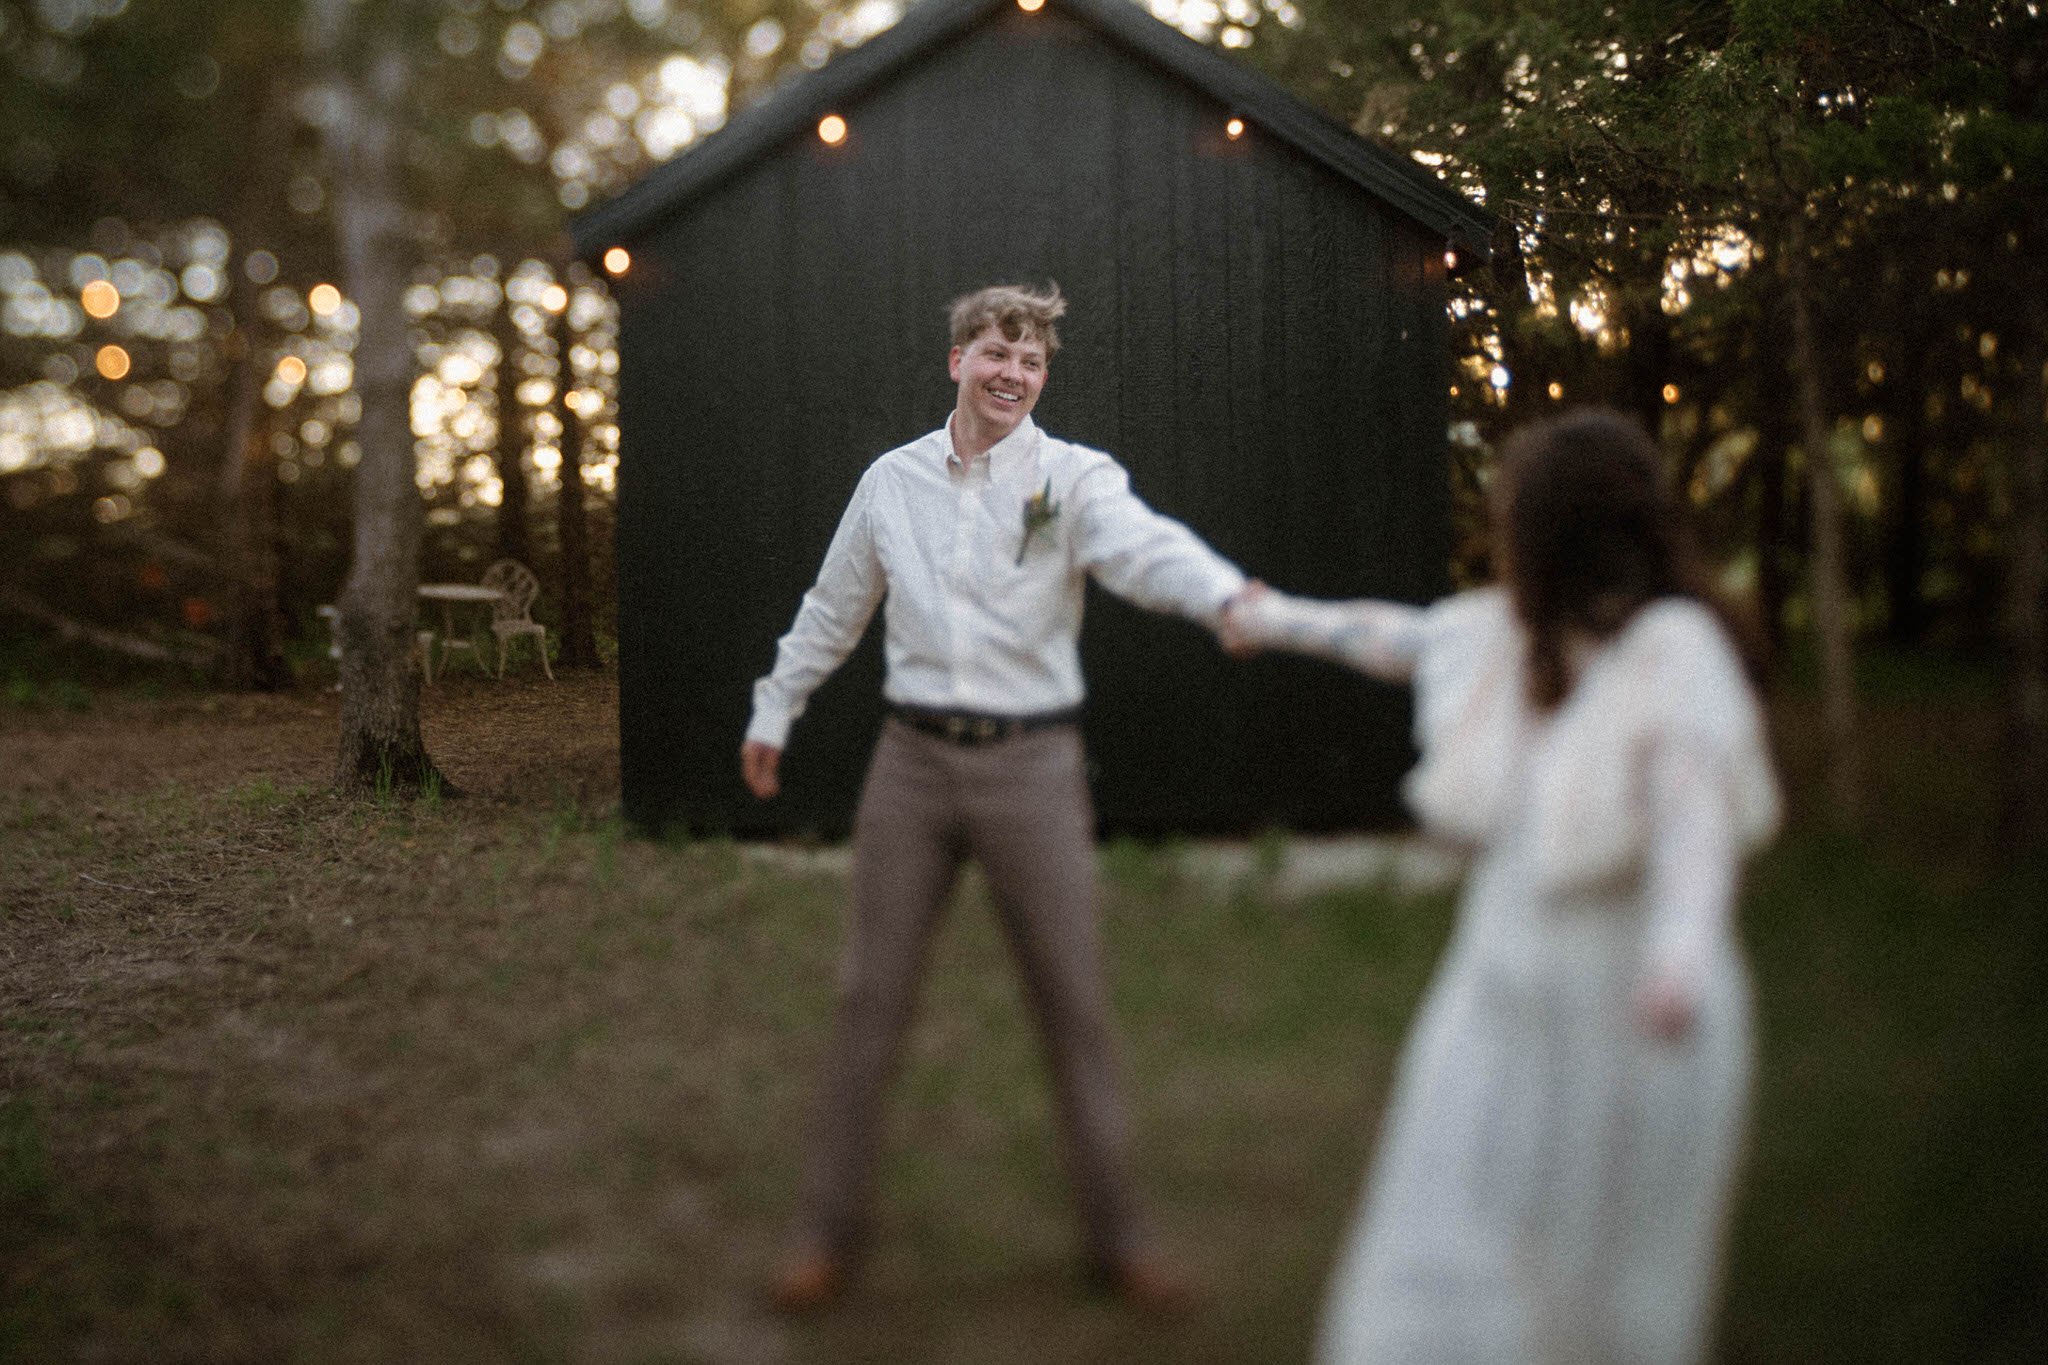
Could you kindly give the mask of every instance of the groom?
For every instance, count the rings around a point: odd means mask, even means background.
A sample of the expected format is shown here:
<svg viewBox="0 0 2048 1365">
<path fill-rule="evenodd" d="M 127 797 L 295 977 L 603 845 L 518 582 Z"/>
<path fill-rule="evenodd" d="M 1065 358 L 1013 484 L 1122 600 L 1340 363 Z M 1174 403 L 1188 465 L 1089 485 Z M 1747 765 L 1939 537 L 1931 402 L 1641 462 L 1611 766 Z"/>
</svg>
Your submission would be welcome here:
<svg viewBox="0 0 2048 1365">
<path fill-rule="evenodd" d="M 1058 291 L 994 285 L 953 302 L 949 369 L 957 401 L 946 426 L 878 458 L 864 474 L 768 675 L 758 681 L 740 763 L 749 790 L 764 801 L 778 794 L 780 755 L 813 690 L 844 660 L 884 601 L 887 712 L 854 818 L 851 915 L 840 965 L 837 1006 L 793 1226 L 770 1296 L 786 1310 L 817 1308 L 840 1293 L 862 1240 L 884 1096 L 912 1011 L 921 965 L 963 857 L 980 861 L 1047 1050 L 1069 1173 L 1076 1190 L 1089 1269 L 1100 1283 L 1141 1307 L 1170 1308 L 1184 1293 L 1151 1244 L 1127 1172 L 1125 1112 L 1116 1067 L 1095 907 L 1093 825 L 1079 722 L 1084 691 L 1077 652 L 1086 578 L 1147 609 L 1179 613 L 1212 627 L 1245 578 L 1183 526 L 1152 511 L 1131 492 L 1127 473 L 1107 455 L 1057 439 L 1032 422 L 1066 305 Z"/>
</svg>

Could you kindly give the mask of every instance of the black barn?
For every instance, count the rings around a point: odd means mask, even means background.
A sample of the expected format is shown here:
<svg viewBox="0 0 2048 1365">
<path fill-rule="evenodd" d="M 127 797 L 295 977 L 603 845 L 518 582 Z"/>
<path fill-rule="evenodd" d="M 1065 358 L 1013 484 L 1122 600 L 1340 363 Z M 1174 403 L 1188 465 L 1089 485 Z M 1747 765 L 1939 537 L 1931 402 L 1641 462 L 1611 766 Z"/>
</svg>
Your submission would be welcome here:
<svg viewBox="0 0 2048 1365">
<path fill-rule="evenodd" d="M 786 86 L 573 227 L 582 256 L 624 245 L 633 263 L 613 285 L 621 303 L 618 561 L 623 785 L 627 816 L 642 827 L 834 834 L 845 830 L 880 712 L 880 620 L 793 731 L 779 800 L 764 806 L 745 794 L 736 763 L 753 680 L 767 670 L 860 474 L 875 455 L 940 425 L 950 408 L 944 305 L 981 283 L 1058 281 L 1072 304 L 1037 418 L 1048 431 L 1114 453 L 1151 505 L 1188 523 L 1249 572 L 1299 592 L 1425 600 L 1444 590 L 1448 553 L 1446 251 L 1485 252 L 1491 220 L 1416 167 L 1358 138 L 1231 59 L 1184 37 L 1126 0 L 924 0 L 891 30 Z M 1196 626 L 1139 612 L 1092 589 L 1083 647 L 1098 809 L 1105 829 L 1141 832 L 1335 828 L 1398 822 L 1395 781 L 1410 759 L 1406 697 L 1309 660 L 1228 661 Z M 844 138 L 828 144 L 818 126 L 828 113 L 844 119 Z"/>
</svg>

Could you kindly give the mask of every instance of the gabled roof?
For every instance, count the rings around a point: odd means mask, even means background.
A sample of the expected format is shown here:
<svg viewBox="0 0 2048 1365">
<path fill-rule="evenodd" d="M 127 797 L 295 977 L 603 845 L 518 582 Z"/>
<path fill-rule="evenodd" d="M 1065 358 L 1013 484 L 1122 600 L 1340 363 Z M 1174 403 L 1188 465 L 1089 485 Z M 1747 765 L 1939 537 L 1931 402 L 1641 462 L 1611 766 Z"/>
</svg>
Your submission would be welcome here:
<svg viewBox="0 0 2048 1365">
<path fill-rule="evenodd" d="M 1131 0 L 1046 0 L 1046 2 L 1182 79 L 1419 223 L 1483 257 L 1491 254 L 1492 217 L 1408 160 L 1351 132 L 1265 77 L 1158 20 Z M 816 118 L 882 83 L 932 48 L 1016 0 L 921 0 L 892 28 L 788 84 L 734 118 L 725 128 L 656 169 L 613 199 L 573 219 L 570 229 L 578 255 L 587 258 L 633 238 L 718 181 L 810 125 Z"/>
</svg>

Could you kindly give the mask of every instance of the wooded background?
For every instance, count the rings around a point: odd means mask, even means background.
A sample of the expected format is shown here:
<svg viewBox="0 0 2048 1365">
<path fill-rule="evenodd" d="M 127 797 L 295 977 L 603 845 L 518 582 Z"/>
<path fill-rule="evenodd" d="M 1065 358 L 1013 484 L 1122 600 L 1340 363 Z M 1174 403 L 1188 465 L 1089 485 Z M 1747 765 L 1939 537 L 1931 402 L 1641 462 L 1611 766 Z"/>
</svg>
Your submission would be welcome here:
<svg viewBox="0 0 2048 1365">
<path fill-rule="evenodd" d="M 894 0 L 360 0 L 0 0 L 0 627 L 190 662 L 230 688 L 282 687 L 324 601 L 344 609 L 342 781 L 426 778 L 407 639 L 419 577 L 467 577 L 502 553 L 534 564 L 566 664 L 601 665 L 611 630 L 612 311 L 603 283 L 568 261 L 561 224 L 715 128 L 789 71 L 820 65 L 898 18 Z M 1504 221 L 1492 263 L 1462 262 L 1451 310 L 1460 368 L 1450 396 L 1462 578 L 1482 571 L 1477 504 L 1500 435 L 1557 405 L 1605 401 L 1639 413 L 1658 432 L 1734 589 L 1751 593 L 1788 659 L 1817 661 L 1839 818 L 1854 821 L 1860 800 L 1853 652 L 1867 642 L 2001 657 L 2009 700 L 2005 817 L 2015 841 L 2048 838 L 2048 702 L 2043 675 L 2048 139 L 2048 21 L 2038 0 L 1152 0 L 1153 14 L 1250 62 L 1332 115 L 1422 162 Z"/>
</svg>

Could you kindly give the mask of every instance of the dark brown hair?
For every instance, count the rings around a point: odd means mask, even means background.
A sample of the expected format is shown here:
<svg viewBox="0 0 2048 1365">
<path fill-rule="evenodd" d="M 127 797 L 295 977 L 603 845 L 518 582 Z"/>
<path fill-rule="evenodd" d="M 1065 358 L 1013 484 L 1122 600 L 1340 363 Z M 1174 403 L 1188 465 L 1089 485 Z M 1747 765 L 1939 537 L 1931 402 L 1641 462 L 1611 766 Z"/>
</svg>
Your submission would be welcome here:
<svg viewBox="0 0 2048 1365">
<path fill-rule="evenodd" d="M 1603 640 L 1614 636 L 1645 604 L 1664 596 L 1695 598 L 1717 615 L 1756 679 L 1761 677 L 1760 637 L 1751 620 L 1714 594 L 1682 508 L 1668 487 L 1657 446 L 1639 423 L 1616 412 L 1588 407 L 1518 429 L 1503 445 L 1492 500 L 1496 568 L 1529 635 L 1529 698 L 1539 709 L 1550 710 L 1563 700 L 1572 683 L 1562 648 L 1567 634 L 1579 630 Z"/>
</svg>

